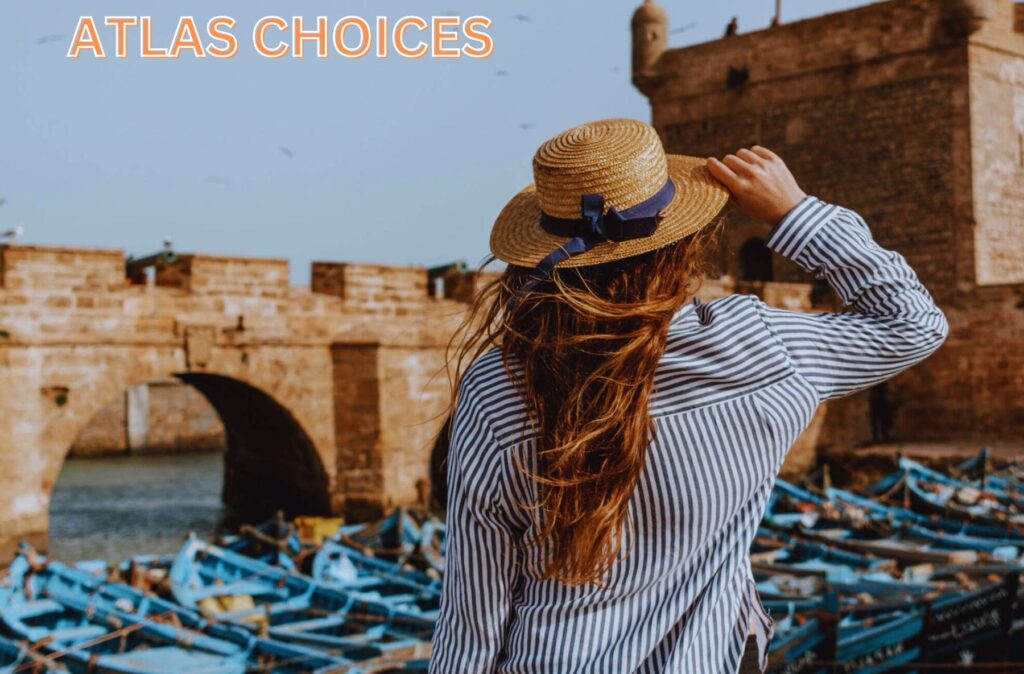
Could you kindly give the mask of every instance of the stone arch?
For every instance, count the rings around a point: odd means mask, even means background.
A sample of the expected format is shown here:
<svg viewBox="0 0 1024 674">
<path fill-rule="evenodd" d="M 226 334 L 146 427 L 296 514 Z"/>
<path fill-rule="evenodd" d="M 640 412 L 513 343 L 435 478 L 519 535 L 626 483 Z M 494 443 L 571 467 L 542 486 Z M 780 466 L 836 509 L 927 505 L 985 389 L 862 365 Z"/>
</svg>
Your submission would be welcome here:
<svg viewBox="0 0 1024 674">
<path fill-rule="evenodd" d="M 275 367 L 259 367 L 256 372 L 266 372 L 266 377 L 245 377 L 228 363 L 222 368 L 211 362 L 209 371 L 195 372 L 185 367 L 179 351 L 154 349 L 146 353 L 109 354 L 98 363 L 93 358 L 88 367 L 75 367 L 73 357 L 68 358 L 68 368 L 81 374 L 63 379 L 65 385 L 57 387 L 42 386 L 36 414 L 42 423 L 34 440 L 27 436 L 28 444 L 40 447 L 36 462 L 22 465 L 25 483 L 39 486 L 22 494 L 22 517 L 11 523 L 21 537 L 42 548 L 46 543 L 50 494 L 75 438 L 101 409 L 133 386 L 173 376 L 195 387 L 210 401 L 225 425 L 228 444 L 226 456 L 224 501 L 252 520 L 280 508 L 295 514 L 328 514 L 331 509 L 331 479 L 334 445 L 324 442 L 322 429 L 310 429 L 309 420 L 317 421 L 319 409 L 302 409 L 305 399 L 289 384 L 282 382 Z M 254 353 L 252 360 L 259 365 L 261 355 Z M 316 393 L 315 381 L 309 387 Z"/>
<path fill-rule="evenodd" d="M 773 269 L 772 252 L 767 246 L 765 240 L 759 237 L 753 237 L 746 240 L 739 249 L 740 281 L 773 281 Z"/>
<path fill-rule="evenodd" d="M 206 373 L 183 373 L 176 376 L 202 393 L 216 410 L 224 425 L 227 438 L 223 500 L 229 507 L 251 519 L 266 518 L 279 509 L 290 515 L 325 515 L 330 513 L 329 479 L 311 439 L 290 412 L 273 398 L 254 386 L 230 377 Z"/>
</svg>

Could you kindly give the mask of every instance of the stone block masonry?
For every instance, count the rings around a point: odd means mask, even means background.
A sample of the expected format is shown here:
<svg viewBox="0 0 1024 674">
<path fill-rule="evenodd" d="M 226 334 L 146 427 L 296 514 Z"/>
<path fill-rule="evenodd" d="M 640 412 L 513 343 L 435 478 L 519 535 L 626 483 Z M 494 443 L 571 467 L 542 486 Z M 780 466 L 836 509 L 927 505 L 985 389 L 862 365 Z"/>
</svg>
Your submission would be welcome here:
<svg viewBox="0 0 1024 674">
<path fill-rule="evenodd" d="M 174 263 L 159 262 L 148 284 L 133 284 L 127 279 L 125 255 L 119 250 L 0 245 L 0 412 L 0 549 L 1 556 L 21 537 L 45 546 L 49 494 L 69 449 L 85 453 L 102 447 L 129 448 L 132 442 L 170 449 L 185 435 L 226 442 L 225 500 L 254 517 L 281 505 L 296 513 L 358 513 L 366 502 L 379 509 L 418 500 L 415 481 L 426 478 L 431 438 L 441 424 L 444 348 L 466 304 L 428 294 L 426 269 L 364 265 L 318 265 L 312 290 L 289 286 L 287 261 L 193 254 L 180 255 Z M 148 387 L 148 425 L 125 419 L 134 406 L 129 399 L 141 384 L 171 380 L 188 383 L 203 396 L 175 403 L 170 388 Z M 376 367 L 363 379 L 346 370 L 348 362 L 357 362 L 370 342 Z M 319 270 L 331 270 L 338 282 L 331 288 Z M 95 418 L 101 424 L 83 432 Z"/>
<path fill-rule="evenodd" d="M 222 451 L 226 448 L 225 429 L 216 411 L 202 394 L 177 379 L 171 379 L 140 384 L 129 389 L 102 408 L 82 430 L 71 446 L 70 456 L 86 457 L 129 454 Z"/>
<path fill-rule="evenodd" d="M 668 16 L 649 0 L 634 16 L 634 83 L 651 100 L 653 121 L 669 151 L 702 156 L 722 154 L 757 143 L 779 151 L 807 191 L 856 210 L 865 217 L 879 242 L 904 254 L 947 314 L 952 328 L 948 342 L 932 359 L 889 382 L 892 441 L 953 441 L 983 444 L 1021 437 L 1024 428 L 1024 236 L 1024 65 L 1024 5 L 1006 0 L 894 0 L 671 51 L 659 37 L 669 31 Z M 777 256 L 766 265 L 749 264 L 758 247 L 747 245 L 765 233 L 737 213 L 731 213 L 718 266 L 727 274 L 740 279 L 754 269 L 776 281 L 809 282 L 807 274 Z M 867 393 L 828 404 L 812 444 L 839 450 L 873 440 Z"/>
</svg>

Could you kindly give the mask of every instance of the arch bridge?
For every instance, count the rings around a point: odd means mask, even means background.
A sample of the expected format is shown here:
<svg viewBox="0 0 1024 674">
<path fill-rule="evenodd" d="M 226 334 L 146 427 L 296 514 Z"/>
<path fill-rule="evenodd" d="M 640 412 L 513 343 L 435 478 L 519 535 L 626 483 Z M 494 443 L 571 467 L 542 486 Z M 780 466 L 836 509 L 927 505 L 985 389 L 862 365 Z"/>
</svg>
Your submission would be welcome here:
<svg viewBox="0 0 1024 674">
<path fill-rule="evenodd" d="M 103 406 L 136 384 L 173 376 L 197 388 L 209 400 L 224 422 L 228 446 L 224 497 L 229 504 L 258 509 L 272 506 L 305 513 L 341 513 L 354 518 L 371 517 L 392 506 L 419 502 L 429 471 L 429 452 L 449 396 L 443 361 L 447 342 L 472 293 L 476 277 L 456 269 L 440 281 L 423 268 L 314 262 L 310 288 L 290 287 L 288 261 L 190 254 L 156 261 L 149 275 L 130 270 L 120 250 L 0 245 L 0 555 L 6 557 L 18 539 L 46 547 L 50 494 L 68 451 L 81 430 Z"/>
</svg>

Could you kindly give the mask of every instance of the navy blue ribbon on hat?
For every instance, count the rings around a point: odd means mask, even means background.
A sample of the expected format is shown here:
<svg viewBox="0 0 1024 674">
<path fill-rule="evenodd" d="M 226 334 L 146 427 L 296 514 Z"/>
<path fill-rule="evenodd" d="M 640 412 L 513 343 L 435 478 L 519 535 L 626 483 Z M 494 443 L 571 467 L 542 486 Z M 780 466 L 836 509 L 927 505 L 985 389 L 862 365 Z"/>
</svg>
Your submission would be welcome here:
<svg viewBox="0 0 1024 674">
<path fill-rule="evenodd" d="M 581 196 L 581 217 L 577 219 L 556 218 L 543 212 L 539 222 L 542 229 L 553 236 L 572 237 L 569 241 L 542 259 L 531 272 L 519 293 L 524 293 L 550 277 L 556 265 L 565 260 L 584 253 L 604 242 L 618 242 L 649 237 L 656 231 L 661 212 L 671 203 L 675 195 L 675 186 L 670 178 L 655 195 L 636 205 L 620 211 L 613 207 L 604 213 L 604 195 L 588 194 Z"/>
</svg>

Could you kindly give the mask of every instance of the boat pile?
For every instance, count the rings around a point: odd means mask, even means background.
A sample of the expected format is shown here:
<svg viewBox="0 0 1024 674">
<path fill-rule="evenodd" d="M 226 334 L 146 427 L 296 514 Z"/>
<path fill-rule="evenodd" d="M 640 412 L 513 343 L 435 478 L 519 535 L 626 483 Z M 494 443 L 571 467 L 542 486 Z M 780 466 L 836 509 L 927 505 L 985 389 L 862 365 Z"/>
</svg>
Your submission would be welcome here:
<svg viewBox="0 0 1024 674">
<path fill-rule="evenodd" d="M 1024 644 L 1020 638 L 1024 623 L 1024 553 L 1024 474 L 1015 463 L 991 472 L 985 450 L 945 475 L 906 458 L 899 461 L 898 469 L 860 494 L 832 487 L 813 492 L 779 480 L 751 551 L 752 568 L 762 602 L 777 624 L 770 650 L 769 672 L 803 673 L 913 671 L 1024 671 Z"/>
<path fill-rule="evenodd" d="M 23 546 L 0 585 L 0 672 L 346 672 L 350 674 L 425 672 L 444 571 L 445 528 L 439 519 L 399 509 L 378 523 L 347 525 L 335 522 L 329 535 L 277 518 L 211 544 L 190 536 L 176 557 L 136 556 L 114 568 L 99 562 L 60 563 Z M 945 474 L 903 458 L 897 470 L 860 494 L 832 487 L 814 490 L 779 481 L 749 554 L 762 605 L 776 622 L 767 669 L 774 674 L 909 671 L 1024 671 L 992 665 L 1024 661 L 1024 585 L 1024 469 L 1012 463 L 994 472 L 985 452 Z"/>
<path fill-rule="evenodd" d="M 212 544 L 190 536 L 176 557 L 136 556 L 113 569 L 104 562 L 65 563 L 44 558 L 23 544 L 0 586 L 0 672 L 194 672 L 198 673 L 301 672 L 364 674 L 426 673 L 430 639 L 437 616 L 443 555 L 443 523 L 399 510 L 385 520 L 369 525 L 341 526 L 333 538 L 313 544 L 300 540 L 296 528 L 279 518 Z"/>
</svg>

